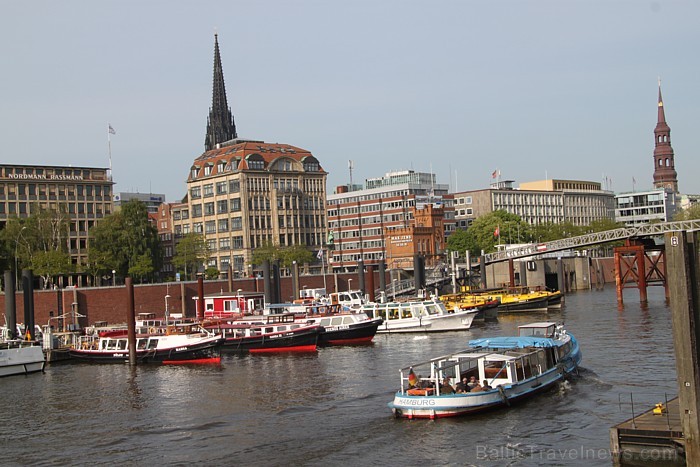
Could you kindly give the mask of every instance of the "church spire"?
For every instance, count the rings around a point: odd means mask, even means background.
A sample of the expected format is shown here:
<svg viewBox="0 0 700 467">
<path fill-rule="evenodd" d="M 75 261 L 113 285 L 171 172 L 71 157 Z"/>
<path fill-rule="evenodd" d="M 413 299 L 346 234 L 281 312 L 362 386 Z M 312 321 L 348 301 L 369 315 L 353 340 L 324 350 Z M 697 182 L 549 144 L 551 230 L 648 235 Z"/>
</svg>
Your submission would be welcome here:
<svg viewBox="0 0 700 467">
<path fill-rule="evenodd" d="M 236 128 L 230 108 L 227 103 L 226 93 L 218 41 L 218 34 L 215 34 L 215 48 L 214 63 L 212 104 L 207 121 L 207 130 L 205 138 L 205 151 L 216 148 L 216 144 L 237 138 Z"/>
<path fill-rule="evenodd" d="M 659 78 L 658 103 L 658 112 L 657 123 L 654 131 L 655 141 L 655 146 L 653 155 L 654 159 L 654 173 L 653 175 L 655 188 L 669 188 L 678 194 L 678 188 L 677 173 L 675 169 L 674 156 L 674 152 L 671 145 L 670 132 L 670 127 L 666 124 L 664 106 L 661 91 L 660 79 Z"/>
</svg>

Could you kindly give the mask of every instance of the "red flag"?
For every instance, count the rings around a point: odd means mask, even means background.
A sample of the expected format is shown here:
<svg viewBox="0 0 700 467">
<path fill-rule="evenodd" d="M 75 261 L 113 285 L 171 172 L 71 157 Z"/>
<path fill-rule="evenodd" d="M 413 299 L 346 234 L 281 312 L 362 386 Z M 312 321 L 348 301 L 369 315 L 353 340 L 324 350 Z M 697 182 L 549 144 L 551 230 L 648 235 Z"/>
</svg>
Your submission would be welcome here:
<svg viewBox="0 0 700 467">
<path fill-rule="evenodd" d="M 492 178 L 496 178 L 498 174 L 498 170 L 494 170 L 492 174 Z"/>
<path fill-rule="evenodd" d="M 494 232 L 494 236 L 498 237 L 499 235 L 500 237 L 500 228 L 498 225 Z"/>
</svg>

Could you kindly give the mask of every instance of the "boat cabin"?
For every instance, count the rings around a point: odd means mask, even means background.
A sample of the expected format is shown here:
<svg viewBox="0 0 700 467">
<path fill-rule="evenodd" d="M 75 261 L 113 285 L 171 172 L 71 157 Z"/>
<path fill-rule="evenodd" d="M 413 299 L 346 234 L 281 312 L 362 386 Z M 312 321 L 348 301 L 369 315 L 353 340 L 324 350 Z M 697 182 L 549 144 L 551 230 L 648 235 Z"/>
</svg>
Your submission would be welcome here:
<svg viewBox="0 0 700 467">
<path fill-rule="evenodd" d="M 440 315 L 447 314 L 448 311 L 443 303 L 439 301 L 412 301 L 410 302 L 400 302 L 378 303 L 367 304 L 361 308 L 362 312 L 366 313 L 369 318 L 382 318 L 386 321 L 393 320 L 415 318 L 419 318 L 431 315 Z"/>
<path fill-rule="evenodd" d="M 265 306 L 264 292 L 245 292 L 239 289 L 236 293 L 224 292 L 204 296 L 204 319 L 217 318 L 230 318 L 236 315 L 247 315 L 258 314 Z M 198 305 L 199 297 L 195 295 L 195 310 Z"/>
<path fill-rule="evenodd" d="M 519 333 L 519 337 L 533 337 L 554 338 L 557 325 L 553 322 L 541 322 L 537 323 L 533 323 L 525 325 L 518 326 Z"/>
</svg>

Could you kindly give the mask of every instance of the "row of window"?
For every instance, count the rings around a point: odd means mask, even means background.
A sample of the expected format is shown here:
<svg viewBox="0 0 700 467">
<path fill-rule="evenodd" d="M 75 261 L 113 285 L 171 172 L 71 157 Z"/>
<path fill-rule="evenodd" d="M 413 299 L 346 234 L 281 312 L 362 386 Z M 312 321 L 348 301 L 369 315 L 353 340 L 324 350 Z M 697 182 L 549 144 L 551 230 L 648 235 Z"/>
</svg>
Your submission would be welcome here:
<svg viewBox="0 0 700 467">
<path fill-rule="evenodd" d="M 57 210 L 64 207 L 69 215 L 83 215 L 100 217 L 111 214 L 111 203 L 79 202 L 60 203 L 12 202 L 6 202 L 0 201 L 0 214 L 19 215 L 25 215 L 34 212 L 36 205 L 46 210 L 50 209 Z"/>
<path fill-rule="evenodd" d="M 49 183 L 45 184 L 27 183 L 0 183 L 0 195 L 6 194 L 12 196 L 47 196 L 68 196 L 89 197 L 94 196 L 99 197 L 103 196 L 107 197 L 111 197 L 111 186 L 107 185 L 99 185 L 89 184 L 85 185 L 79 184 L 61 184 Z"/>
</svg>

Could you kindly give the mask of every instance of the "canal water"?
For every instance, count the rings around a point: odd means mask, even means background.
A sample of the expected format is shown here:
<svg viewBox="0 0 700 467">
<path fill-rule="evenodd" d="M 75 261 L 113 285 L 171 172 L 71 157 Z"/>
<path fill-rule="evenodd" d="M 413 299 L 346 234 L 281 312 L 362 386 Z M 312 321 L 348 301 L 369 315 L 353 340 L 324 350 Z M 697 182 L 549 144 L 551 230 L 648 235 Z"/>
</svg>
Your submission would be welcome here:
<svg viewBox="0 0 700 467">
<path fill-rule="evenodd" d="M 232 465 L 236 464 L 329 466 L 346 465 L 477 465 L 481 466 L 610 465 L 608 428 L 631 417 L 631 393 L 637 413 L 677 393 L 670 314 L 661 288 L 650 288 L 648 306 L 641 307 L 636 289 L 625 290 L 625 309 L 618 309 L 614 286 L 601 291 L 586 291 L 568 295 L 562 311 L 506 316 L 493 323 L 476 325 L 469 331 L 424 335 L 378 335 L 371 346 L 324 348 L 313 355 L 225 355 L 220 366 L 149 366 L 65 364 L 48 365 L 46 373 L 1 379 L 4 419 L 1 438 L 2 465 Z M 485 336 L 514 334 L 518 325 L 543 320 L 563 321 L 579 341 L 584 356 L 580 376 L 515 407 L 462 418 L 433 420 L 395 420 L 387 406 L 399 384 L 398 368 L 467 346 L 468 339 Z"/>
</svg>

